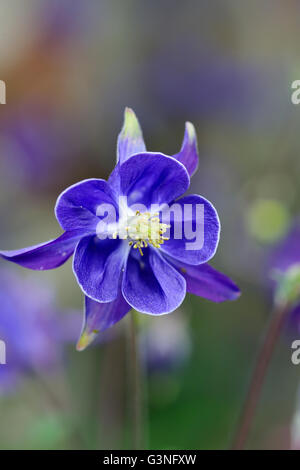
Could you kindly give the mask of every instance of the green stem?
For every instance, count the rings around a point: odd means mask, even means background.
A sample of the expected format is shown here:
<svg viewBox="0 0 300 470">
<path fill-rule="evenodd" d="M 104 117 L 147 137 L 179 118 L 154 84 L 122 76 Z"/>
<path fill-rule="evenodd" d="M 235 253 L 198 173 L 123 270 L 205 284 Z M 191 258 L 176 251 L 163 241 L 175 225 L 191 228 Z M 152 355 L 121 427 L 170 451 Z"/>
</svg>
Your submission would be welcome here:
<svg viewBox="0 0 300 470">
<path fill-rule="evenodd" d="M 142 427 L 143 417 L 143 409 L 142 386 L 142 378 L 140 360 L 138 348 L 137 328 L 135 316 L 135 312 L 133 310 L 130 314 L 130 339 L 129 343 L 130 352 L 131 384 L 131 409 L 132 431 L 133 450 L 139 450 L 143 448 L 143 431 Z"/>
<path fill-rule="evenodd" d="M 289 304 L 281 304 L 274 311 L 266 334 L 261 348 L 259 352 L 253 374 L 250 383 L 242 411 L 238 428 L 233 444 L 233 449 L 238 450 L 243 449 L 249 433 L 250 428 L 252 424 L 263 384 L 275 347 L 285 320 L 289 312 Z"/>
</svg>

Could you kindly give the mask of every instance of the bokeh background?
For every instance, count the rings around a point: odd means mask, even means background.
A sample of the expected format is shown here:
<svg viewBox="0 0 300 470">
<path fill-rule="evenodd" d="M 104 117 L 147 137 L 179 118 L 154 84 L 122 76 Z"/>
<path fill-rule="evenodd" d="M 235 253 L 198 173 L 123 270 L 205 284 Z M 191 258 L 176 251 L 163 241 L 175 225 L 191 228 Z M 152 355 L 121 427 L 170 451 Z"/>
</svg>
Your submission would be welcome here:
<svg viewBox="0 0 300 470">
<path fill-rule="evenodd" d="M 234 279 L 243 290 L 239 301 L 217 304 L 188 295 L 180 311 L 168 316 L 154 319 L 139 315 L 141 357 L 145 366 L 147 414 L 147 446 L 151 449 L 222 449 L 230 446 L 255 356 L 270 315 L 272 304 L 268 258 L 276 243 L 286 234 L 300 211 L 299 173 L 300 169 L 300 108 L 291 103 L 291 83 L 300 77 L 299 47 L 300 5 L 297 0 L 203 0 L 180 2 L 165 0 L 140 1 L 136 0 L 2 0 L 0 6 L 0 78 L 7 84 L 7 105 L 0 105 L 0 187 L 1 249 L 11 249 L 35 244 L 58 236 L 60 232 L 53 211 L 57 195 L 69 185 L 89 177 L 106 178 L 113 169 L 117 136 L 122 124 L 124 106 L 131 106 L 139 117 L 148 149 L 172 155 L 180 149 L 186 119 L 194 123 L 198 136 L 200 164 L 190 190 L 208 198 L 218 210 L 222 225 L 221 241 L 213 265 Z M 130 420 L 127 408 L 129 363 L 126 359 L 127 318 L 96 345 L 81 353 L 75 351 L 75 343 L 80 331 L 83 299 L 72 273 L 70 261 L 58 270 L 36 274 L 0 260 L 0 339 L 6 340 L 8 366 L 0 366 L 0 447 L 4 449 L 130 449 Z M 295 414 L 300 368 L 291 364 L 291 341 L 300 337 L 296 320 L 288 333 L 284 332 L 272 361 L 248 442 L 247 448 L 288 449 L 291 444 L 291 425 Z"/>
</svg>

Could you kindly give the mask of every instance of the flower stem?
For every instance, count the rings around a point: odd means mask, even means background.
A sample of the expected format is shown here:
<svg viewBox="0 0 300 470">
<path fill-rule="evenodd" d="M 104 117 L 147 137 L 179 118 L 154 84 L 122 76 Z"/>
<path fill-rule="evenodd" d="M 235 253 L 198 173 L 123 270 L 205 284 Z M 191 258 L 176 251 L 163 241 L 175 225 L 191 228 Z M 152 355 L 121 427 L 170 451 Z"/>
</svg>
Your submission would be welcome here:
<svg viewBox="0 0 300 470">
<path fill-rule="evenodd" d="M 270 362 L 273 353 L 283 325 L 287 315 L 289 312 L 289 307 L 288 303 L 284 303 L 275 308 L 267 331 L 262 345 L 257 358 L 253 374 L 251 379 L 243 409 L 242 410 L 237 432 L 233 444 L 233 449 L 238 450 L 243 449 L 253 420 L 263 384 Z"/>
<path fill-rule="evenodd" d="M 137 328 L 135 316 L 135 312 L 133 310 L 130 314 L 130 345 L 129 343 L 130 350 L 131 384 L 131 411 L 132 433 L 133 450 L 141 450 L 143 446 L 143 435 L 142 431 L 143 411 L 142 384 L 142 378 L 140 360 L 138 348 Z"/>
</svg>

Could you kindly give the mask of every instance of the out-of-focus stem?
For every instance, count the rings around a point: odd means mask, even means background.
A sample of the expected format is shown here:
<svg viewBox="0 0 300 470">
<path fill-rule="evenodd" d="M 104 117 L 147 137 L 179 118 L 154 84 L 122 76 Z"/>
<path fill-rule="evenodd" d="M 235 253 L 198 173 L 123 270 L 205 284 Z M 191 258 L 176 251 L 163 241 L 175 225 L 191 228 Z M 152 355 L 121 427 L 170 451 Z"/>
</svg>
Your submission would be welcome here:
<svg viewBox="0 0 300 470">
<path fill-rule="evenodd" d="M 267 331 L 261 348 L 258 355 L 242 411 L 237 432 L 235 436 L 232 449 L 239 450 L 243 449 L 253 420 L 263 384 L 273 352 L 281 331 L 286 317 L 289 312 L 289 304 L 282 304 L 275 309 L 272 315 L 269 326 Z"/>
<path fill-rule="evenodd" d="M 43 375 L 37 369 L 32 371 L 34 378 L 41 390 L 41 391 L 54 411 L 58 413 L 64 417 L 65 411 L 65 405 L 64 403 L 50 385 Z M 81 447 L 84 445 L 84 441 L 81 429 L 78 425 L 74 423 L 73 426 L 73 435 L 77 442 Z"/>
</svg>

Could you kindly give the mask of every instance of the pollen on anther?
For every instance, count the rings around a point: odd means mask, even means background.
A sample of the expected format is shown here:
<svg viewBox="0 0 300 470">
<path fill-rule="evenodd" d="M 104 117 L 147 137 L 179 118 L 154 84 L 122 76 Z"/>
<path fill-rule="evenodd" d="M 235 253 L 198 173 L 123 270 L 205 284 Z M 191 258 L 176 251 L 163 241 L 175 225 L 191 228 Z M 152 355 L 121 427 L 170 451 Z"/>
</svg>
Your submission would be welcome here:
<svg viewBox="0 0 300 470">
<path fill-rule="evenodd" d="M 171 225 L 160 222 L 159 213 L 141 212 L 137 210 L 134 216 L 129 219 L 129 224 L 125 228 L 127 235 L 122 239 L 128 239 L 129 245 L 135 249 L 138 249 L 141 256 L 143 256 L 142 248 L 146 248 L 150 245 L 158 249 L 164 242 L 170 238 L 163 236 L 163 235 Z M 111 236 L 115 239 L 120 235 L 116 232 Z"/>
</svg>

